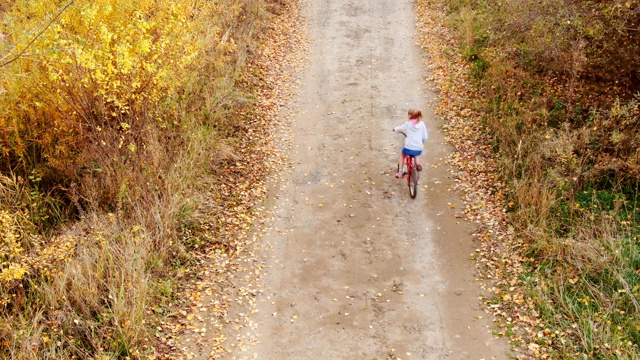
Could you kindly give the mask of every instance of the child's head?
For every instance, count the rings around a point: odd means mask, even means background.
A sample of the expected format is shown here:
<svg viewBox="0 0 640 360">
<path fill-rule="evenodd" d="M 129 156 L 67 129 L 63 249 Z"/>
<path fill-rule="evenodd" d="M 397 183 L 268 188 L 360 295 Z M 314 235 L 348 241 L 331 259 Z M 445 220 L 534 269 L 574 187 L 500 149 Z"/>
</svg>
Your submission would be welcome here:
<svg viewBox="0 0 640 360">
<path fill-rule="evenodd" d="M 408 110 L 408 115 L 409 119 L 415 120 L 414 119 L 419 121 L 422 117 L 422 114 L 420 110 L 418 109 L 412 108 Z"/>
</svg>

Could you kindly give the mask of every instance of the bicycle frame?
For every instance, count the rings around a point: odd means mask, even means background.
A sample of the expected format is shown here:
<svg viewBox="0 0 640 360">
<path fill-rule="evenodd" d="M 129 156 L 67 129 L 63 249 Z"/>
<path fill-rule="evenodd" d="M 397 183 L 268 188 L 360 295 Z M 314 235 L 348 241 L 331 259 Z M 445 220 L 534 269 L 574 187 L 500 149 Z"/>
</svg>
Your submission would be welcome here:
<svg viewBox="0 0 640 360">
<path fill-rule="evenodd" d="M 415 199 L 417 195 L 417 185 L 419 177 L 419 173 L 417 169 L 417 163 L 414 155 L 404 155 L 407 168 L 407 172 L 406 176 L 407 182 L 409 189 L 410 196 Z"/>
</svg>

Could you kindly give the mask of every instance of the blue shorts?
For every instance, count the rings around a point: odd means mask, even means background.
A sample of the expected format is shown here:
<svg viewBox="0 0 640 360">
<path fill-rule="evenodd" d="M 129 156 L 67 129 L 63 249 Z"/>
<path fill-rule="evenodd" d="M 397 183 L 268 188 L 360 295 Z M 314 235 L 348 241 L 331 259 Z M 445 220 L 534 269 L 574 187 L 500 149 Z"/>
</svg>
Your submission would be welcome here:
<svg viewBox="0 0 640 360">
<path fill-rule="evenodd" d="M 402 154 L 409 156 L 417 156 L 421 155 L 422 151 L 418 150 L 412 150 L 404 148 L 402 150 Z"/>
</svg>

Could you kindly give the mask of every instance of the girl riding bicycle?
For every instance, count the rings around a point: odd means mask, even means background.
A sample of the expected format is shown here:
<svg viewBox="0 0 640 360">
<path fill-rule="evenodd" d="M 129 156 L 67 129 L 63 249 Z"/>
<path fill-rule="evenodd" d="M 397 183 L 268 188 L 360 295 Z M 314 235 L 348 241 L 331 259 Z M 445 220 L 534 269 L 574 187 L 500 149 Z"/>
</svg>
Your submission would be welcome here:
<svg viewBox="0 0 640 360">
<path fill-rule="evenodd" d="M 398 167 L 398 172 L 396 175 L 397 178 L 403 178 L 406 173 L 406 169 L 405 156 L 415 156 L 417 165 L 419 172 L 422 168 L 421 166 L 417 161 L 417 156 L 421 155 L 424 148 L 424 143 L 428 138 L 427 128 L 422 120 L 422 114 L 420 110 L 412 108 L 408 110 L 408 121 L 399 126 L 395 127 L 393 131 L 402 133 L 406 136 L 404 142 L 404 146 L 401 152 Z"/>
</svg>

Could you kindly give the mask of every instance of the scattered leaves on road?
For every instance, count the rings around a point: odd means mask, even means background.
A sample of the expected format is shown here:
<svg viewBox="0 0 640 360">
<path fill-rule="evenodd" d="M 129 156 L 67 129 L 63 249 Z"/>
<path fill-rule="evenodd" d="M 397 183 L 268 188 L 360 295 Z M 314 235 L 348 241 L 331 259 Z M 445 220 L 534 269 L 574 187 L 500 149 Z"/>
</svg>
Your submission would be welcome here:
<svg viewBox="0 0 640 360">
<path fill-rule="evenodd" d="M 283 107 L 287 107 L 294 92 L 295 80 L 292 75 L 304 65 L 303 54 L 307 48 L 304 21 L 299 12 L 300 4 L 295 0 L 283 6 L 282 12 L 272 19 L 269 31 L 263 35 L 264 45 L 258 58 L 249 65 L 257 75 L 257 107 L 248 116 L 245 143 L 233 149 L 236 160 L 224 168 L 224 183 L 212 185 L 210 198 L 218 204 L 207 223 L 199 225 L 207 232 L 198 235 L 205 247 L 194 254 L 195 265 L 189 265 L 181 276 L 181 286 L 175 302 L 169 306 L 174 311 L 157 327 L 156 337 L 163 345 L 162 359 L 190 359 L 205 356 L 210 359 L 230 358 L 241 359 L 248 358 L 246 350 L 258 343 L 257 325 L 250 316 L 257 314 L 256 298 L 262 291 L 259 284 L 264 266 L 262 257 L 268 244 L 261 244 L 259 240 L 268 229 L 268 223 L 273 214 L 261 205 L 269 196 L 269 187 L 281 182 L 279 173 L 289 165 L 285 153 L 290 136 L 283 130 L 290 121 L 289 114 L 283 119 L 280 114 Z M 292 322 L 297 319 L 297 315 L 291 318 Z"/>
</svg>

